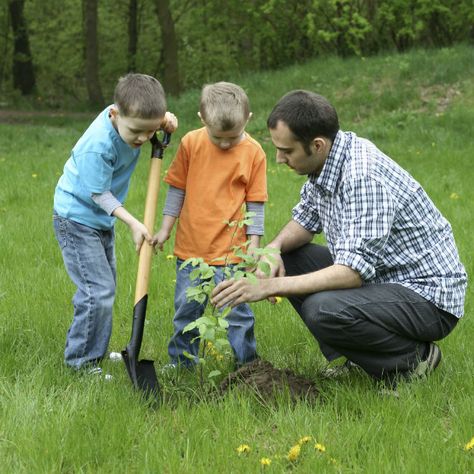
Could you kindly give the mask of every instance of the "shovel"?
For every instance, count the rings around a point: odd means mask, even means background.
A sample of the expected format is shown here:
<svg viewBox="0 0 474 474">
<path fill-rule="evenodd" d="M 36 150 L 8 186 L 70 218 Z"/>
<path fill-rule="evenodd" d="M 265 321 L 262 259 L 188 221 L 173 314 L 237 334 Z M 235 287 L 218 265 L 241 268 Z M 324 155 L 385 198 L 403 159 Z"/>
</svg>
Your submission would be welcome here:
<svg viewBox="0 0 474 474">
<path fill-rule="evenodd" d="M 144 242 L 140 250 L 136 285 L 131 338 L 127 346 L 121 353 L 134 388 L 141 390 L 148 396 L 159 398 L 160 388 L 152 360 L 138 360 L 142 342 L 147 307 L 149 278 L 153 253 L 152 246 Z M 162 141 L 159 141 L 156 134 L 151 138 L 152 150 L 144 216 L 144 224 L 152 235 L 156 215 L 157 199 L 159 190 L 161 166 L 164 149 L 168 146 L 171 137 L 170 133 L 164 133 Z"/>
</svg>

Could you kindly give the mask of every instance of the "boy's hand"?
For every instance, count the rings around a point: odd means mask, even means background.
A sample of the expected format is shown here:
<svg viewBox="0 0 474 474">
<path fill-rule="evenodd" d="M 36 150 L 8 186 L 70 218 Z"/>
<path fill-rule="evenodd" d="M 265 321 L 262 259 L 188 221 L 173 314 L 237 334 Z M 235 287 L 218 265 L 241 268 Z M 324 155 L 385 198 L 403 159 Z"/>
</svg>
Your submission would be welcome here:
<svg viewBox="0 0 474 474">
<path fill-rule="evenodd" d="M 136 251 L 138 254 L 144 241 L 145 239 L 148 244 L 152 245 L 152 238 L 147 229 L 145 225 L 137 220 L 130 224 L 130 229 L 132 233 L 132 236 L 135 246 Z"/>
<path fill-rule="evenodd" d="M 168 240 L 170 236 L 170 232 L 165 229 L 161 228 L 153 237 L 152 240 L 152 244 L 155 250 L 157 246 L 162 252 L 164 243 Z"/>
<path fill-rule="evenodd" d="M 176 116 L 172 113 L 170 112 L 166 112 L 163 120 L 161 124 L 161 129 L 168 133 L 173 133 L 178 127 L 178 120 Z"/>
</svg>

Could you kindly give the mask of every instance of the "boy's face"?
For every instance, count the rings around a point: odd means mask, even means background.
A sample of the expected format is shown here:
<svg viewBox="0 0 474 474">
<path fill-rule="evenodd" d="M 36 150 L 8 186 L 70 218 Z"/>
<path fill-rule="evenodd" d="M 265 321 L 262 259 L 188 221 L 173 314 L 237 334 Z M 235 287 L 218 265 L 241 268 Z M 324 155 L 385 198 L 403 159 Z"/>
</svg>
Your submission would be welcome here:
<svg viewBox="0 0 474 474">
<path fill-rule="evenodd" d="M 201 117 L 200 113 L 198 113 L 199 117 L 200 117 L 202 122 L 205 126 L 208 133 L 209 138 L 213 144 L 223 150 L 227 150 L 231 148 L 241 142 L 244 137 L 244 132 L 248 119 L 244 122 L 237 125 L 231 130 L 223 131 L 217 127 L 208 125 L 204 121 Z"/>
<path fill-rule="evenodd" d="M 146 119 L 134 117 L 128 117 L 121 115 L 117 108 L 112 107 L 110 110 L 111 119 L 113 124 L 120 136 L 127 144 L 133 148 L 139 148 L 152 137 L 155 132 L 161 127 L 163 121 L 163 117 L 158 118 Z"/>
</svg>

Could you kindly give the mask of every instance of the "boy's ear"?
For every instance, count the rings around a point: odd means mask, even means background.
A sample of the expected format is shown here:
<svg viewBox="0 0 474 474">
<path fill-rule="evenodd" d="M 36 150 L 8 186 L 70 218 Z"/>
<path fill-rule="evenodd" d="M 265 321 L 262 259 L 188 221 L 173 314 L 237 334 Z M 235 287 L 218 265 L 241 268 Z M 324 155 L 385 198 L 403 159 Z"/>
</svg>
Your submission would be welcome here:
<svg viewBox="0 0 474 474">
<path fill-rule="evenodd" d="M 249 120 L 250 122 L 251 117 L 252 119 L 253 113 L 251 112 L 250 112 L 247 120 L 247 124 Z"/>
<path fill-rule="evenodd" d="M 206 125 L 202 117 L 200 112 L 198 110 L 197 114 L 200 119 L 202 123 L 202 124 Z"/>
<path fill-rule="evenodd" d="M 117 119 L 116 118 L 119 113 L 118 108 L 116 106 L 112 105 L 109 110 L 110 117 L 111 116 L 113 119 Z"/>
</svg>

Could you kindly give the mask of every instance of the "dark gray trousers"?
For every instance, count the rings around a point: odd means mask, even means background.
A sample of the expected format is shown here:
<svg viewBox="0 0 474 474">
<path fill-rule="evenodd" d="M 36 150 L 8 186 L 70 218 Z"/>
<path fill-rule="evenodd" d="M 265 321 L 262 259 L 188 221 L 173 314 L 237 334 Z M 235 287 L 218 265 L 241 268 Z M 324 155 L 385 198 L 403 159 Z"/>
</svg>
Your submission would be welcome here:
<svg viewBox="0 0 474 474">
<path fill-rule="evenodd" d="M 440 309 L 413 291 L 398 284 L 372 284 L 353 289 L 333 290 L 289 298 L 291 303 L 318 342 L 322 352 L 329 361 L 342 355 L 357 364 L 370 375 L 376 378 L 385 378 L 394 374 L 411 370 L 426 356 L 429 342 L 444 338 L 452 331 L 458 320 L 455 316 Z M 292 252 L 282 255 L 287 275 L 291 276 L 309 273 L 329 266 L 334 263 L 326 246 L 308 244 Z"/>
</svg>

